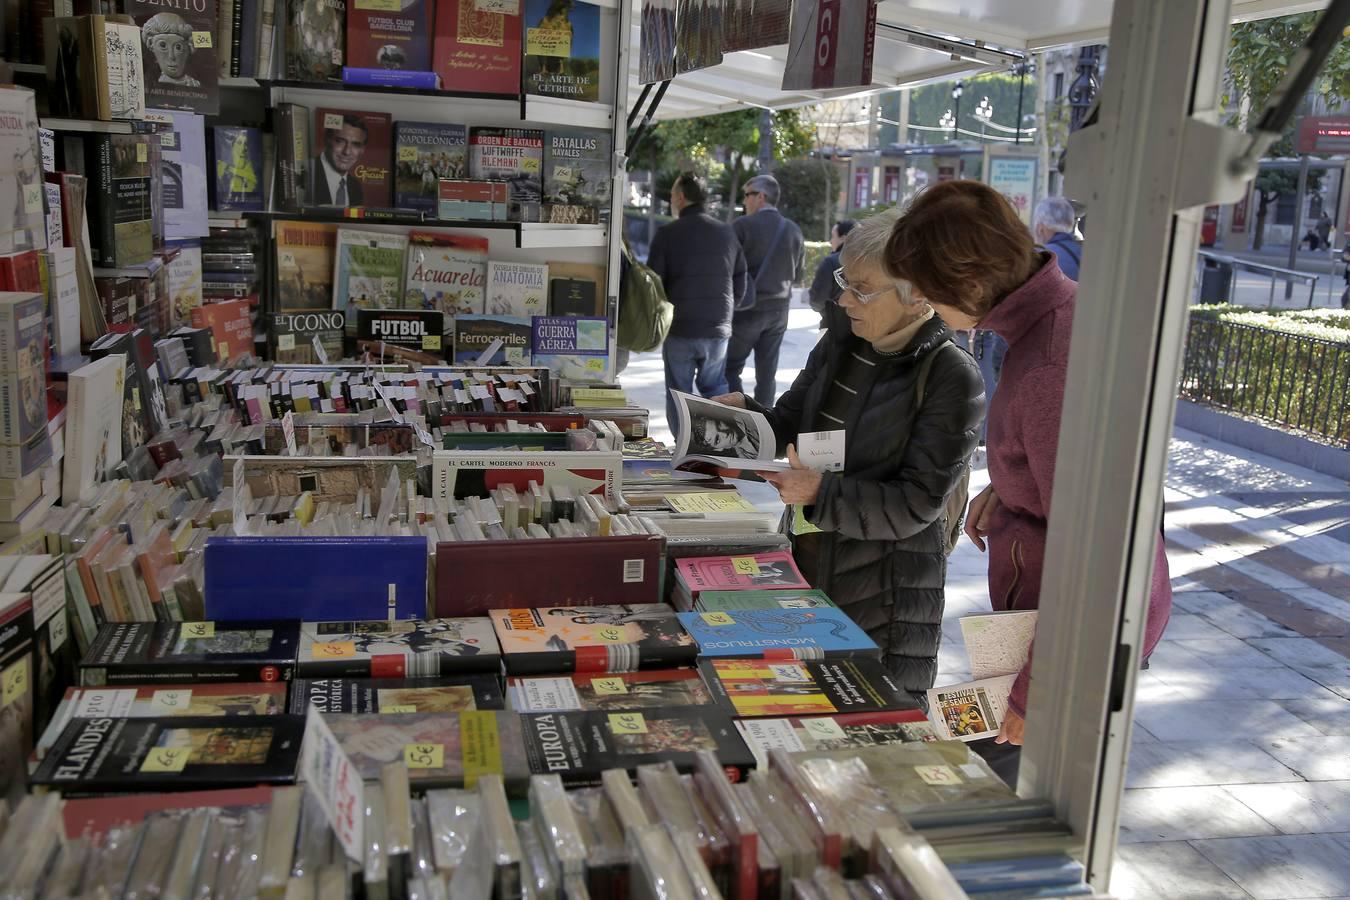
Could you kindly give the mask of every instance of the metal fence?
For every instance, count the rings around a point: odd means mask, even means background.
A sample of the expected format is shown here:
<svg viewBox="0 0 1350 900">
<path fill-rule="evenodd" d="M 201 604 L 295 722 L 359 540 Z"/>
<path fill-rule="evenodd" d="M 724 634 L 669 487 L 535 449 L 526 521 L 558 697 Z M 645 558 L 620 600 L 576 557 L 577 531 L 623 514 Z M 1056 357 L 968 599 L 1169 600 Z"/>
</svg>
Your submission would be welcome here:
<svg viewBox="0 0 1350 900">
<path fill-rule="evenodd" d="M 1318 437 L 1335 444 L 1350 447 L 1350 343 L 1336 342 L 1194 316 L 1190 319 L 1181 385 L 1181 395 L 1192 401 L 1262 419 Z"/>
</svg>

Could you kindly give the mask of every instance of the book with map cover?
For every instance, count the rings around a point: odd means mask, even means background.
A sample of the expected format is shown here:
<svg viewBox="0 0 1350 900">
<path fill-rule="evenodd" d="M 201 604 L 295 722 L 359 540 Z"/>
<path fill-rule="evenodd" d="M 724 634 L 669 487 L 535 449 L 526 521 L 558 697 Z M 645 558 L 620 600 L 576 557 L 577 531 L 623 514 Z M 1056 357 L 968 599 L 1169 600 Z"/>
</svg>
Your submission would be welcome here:
<svg viewBox="0 0 1350 900">
<path fill-rule="evenodd" d="M 876 660 L 812 660 L 700 659 L 698 666 L 709 689 L 727 712 L 738 717 L 830 715 L 846 713 L 917 709 L 917 704 Z"/>
<path fill-rule="evenodd" d="M 432 678 L 297 678 L 291 688 L 290 712 L 304 715 L 312 703 L 321 713 L 361 713 L 384 714 L 409 713 L 442 713 L 502 709 L 505 704 L 497 675 L 484 673 Z"/>
<path fill-rule="evenodd" d="M 959 618 L 965 648 L 971 664 L 971 674 L 975 680 L 1019 673 L 1027 661 L 1035 634 L 1038 611 L 1034 610 L 1013 610 L 973 613 Z"/>
<path fill-rule="evenodd" d="M 552 607 L 492 610 L 490 615 L 500 643 L 507 673 L 517 675 L 575 672 L 588 673 L 634 672 L 640 668 L 666 668 L 692 664 L 698 652 L 695 643 L 680 625 L 672 608 L 665 604 L 640 604 L 624 606 Z"/>
<path fill-rule="evenodd" d="M 547 712 L 581 710 L 628 710 L 713 704 L 714 699 L 696 669 L 680 668 L 609 674 L 580 673 L 569 676 L 513 677 L 507 681 L 508 706 L 518 712 Z"/>
<path fill-rule="evenodd" d="M 492 622 L 486 616 L 421 620 L 349 622 L 305 622 L 301 627 L 297 674 L 307 678 L 393 678 L 441 676 L 465 672 L 495 672 L 499 670 L 501 657 Z"/>
</svg>

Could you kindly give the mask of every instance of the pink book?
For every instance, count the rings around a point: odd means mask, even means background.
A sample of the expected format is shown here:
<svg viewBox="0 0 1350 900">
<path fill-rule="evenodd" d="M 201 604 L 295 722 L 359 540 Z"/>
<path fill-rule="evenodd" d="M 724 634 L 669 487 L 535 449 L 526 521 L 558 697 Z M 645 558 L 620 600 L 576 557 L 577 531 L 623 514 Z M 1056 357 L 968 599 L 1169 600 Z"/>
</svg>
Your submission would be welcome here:
<svg viewBox="0 0 1350 900">
<path fill-rule="evenodd" d="M 677 561 L 680 577 L 693 595 L 705 590 L 755 590 L 773 588 L 809 588 L 790 554 L 786 550 L 745 556 L 735 556 L 683 558 Z"/>
</svg>

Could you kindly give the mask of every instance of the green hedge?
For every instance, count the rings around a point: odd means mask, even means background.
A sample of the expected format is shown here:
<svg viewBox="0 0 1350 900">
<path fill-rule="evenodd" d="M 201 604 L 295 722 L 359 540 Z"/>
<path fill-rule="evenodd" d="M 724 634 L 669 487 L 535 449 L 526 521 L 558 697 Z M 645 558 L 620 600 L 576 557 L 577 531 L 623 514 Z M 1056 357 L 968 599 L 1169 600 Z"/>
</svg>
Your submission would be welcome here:
<svg viewBox="0 0 1350 900">
<path fill-rule="evenodd" d="M 1350 341 L 1350 310 L 1332 309 L 1327 308 L 1308 310 L 1280 310 L 1246 307 L 1226 304 L 1192 306 L 1190 314 L 1193 318 L 1247 325 L 1318 339 L 1344 343 Z"/>
<path fill-rule="evenodd" d="M 809 287 L 820 263 L 831 251 L 829 242 L 805 241 L 805 261 L 802 278 L 798 286 Z"/>
</svg>

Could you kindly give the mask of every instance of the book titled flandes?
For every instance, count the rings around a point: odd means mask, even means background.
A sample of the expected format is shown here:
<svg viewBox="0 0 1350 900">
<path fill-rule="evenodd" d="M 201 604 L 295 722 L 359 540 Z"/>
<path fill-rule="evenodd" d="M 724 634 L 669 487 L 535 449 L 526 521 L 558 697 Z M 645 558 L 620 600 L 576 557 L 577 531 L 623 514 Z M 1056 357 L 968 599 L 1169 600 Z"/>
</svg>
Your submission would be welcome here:
<svg viewBox="0 0 1350 900">
<path fill-rule="evenodd" d="M 706 684 L 721 706 L 730 714 L 740 717 L 815 715 L 914 709 L 918 706 L 876 660 L 801 661 L 797 660 L 701 659 L 698 666 Z"/>
<path fill-rule="evenodd" d="M 95 686 L 160 682 L 270 682 L 289 681 L 294 674 L 299 638 L 298 623 L 268 623 L 264 624 L 199 622 L 136 622 L 104 624 L 79 665 L 81 685 Z"/>
<path fill-rule="evenodd" d="M 442 713 L 504 709 L 504 702 L 498 676 L 487 674 L 462 674 L 455 677 L 390 679 L 346 678 L 297 679 L 291 686 L 290 712 L 304 715 L 311 704 L 324 714 L 347 713 L 391 714 L 414 713 Z"/>
<path fill-rule="evenodd" d="M 302 716 L 277 715 L 257 717 L 78 718 L 71 721 L 32 775 L 29 782 L 68 794 L 143 791 L 288 783 L 294 780 L 304 726 Z"/>
<path fill-rule="evenodd" d="M 843 611 L 836 608 L 811 609 L 743 610 L 732 612 L 683 612 L 678 614 L 682 625 L 698 644 L 700 655 L 706 657 L 758 657 L 782 659 L 812 659 L 857 657 L 880 658 L 880 647 Z"/>
<path fill-rule="evenodd" d="M 697 670 L 688 668 L 604 674 L 586 673 L 554 677 L 513 677 L 507 680 L 508 707 L 518 712 L 556 712 L 580 710 L 630 710 L 709 705 L 715 702 Z"/>
<path fill-rule="evenodd" d="M 502 649 L 506 670 L 513 675 L 571 672 L 596 673 L 632 672 L 641 668 L 665 668 L 693 664 L 697 648 L 668 605 L 659 603 L 624 606 L 550 607 L 527 609 L 493 610 L 490 615 Z"/>
<path fill-rule="evenodd" d="M 380 678 L 433 677 L 468 672 L 497 672 L 500 668 L 501 655 L 492 624 L 486 616 L 422 620 L 345 622 L 307 622 L 301 626 L 298 674 L 311 678 L 371 677 Z"/>
</svg>

